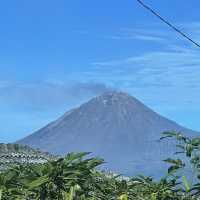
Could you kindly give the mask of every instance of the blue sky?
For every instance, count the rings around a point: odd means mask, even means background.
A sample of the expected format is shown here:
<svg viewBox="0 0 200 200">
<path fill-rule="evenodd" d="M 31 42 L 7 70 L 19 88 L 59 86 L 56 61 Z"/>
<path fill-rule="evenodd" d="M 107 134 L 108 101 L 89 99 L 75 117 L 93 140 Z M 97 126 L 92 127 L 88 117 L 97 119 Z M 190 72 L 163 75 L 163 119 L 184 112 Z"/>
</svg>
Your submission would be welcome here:
<svg viewBox="0 0 200 200">
<path fill-rule="evenodd" d="M 135 0 L 116 1 L 112 0 L 93 1 L 89 0 L 48 0 L 38 1 L 13 0 L 11 1 L 1 1 L 0 6 L 0 118 L 1 123 L 0 130 L 0 142 L 11 142 L 31 133 L 53 120 L 69 109 L 82 103 L 92 97 L 113 88 L 127 92 L 139 99 L 152 108 L 163 115 L 170 118 L 187 127 L 200 131 L 200 50 L 182 38 L 141 7 Z M 200 43 L 200 16 L 199 12 L 200 1 L 167 0 L 169 1 L 144 0 L 168 19 Z"/>
</svg>

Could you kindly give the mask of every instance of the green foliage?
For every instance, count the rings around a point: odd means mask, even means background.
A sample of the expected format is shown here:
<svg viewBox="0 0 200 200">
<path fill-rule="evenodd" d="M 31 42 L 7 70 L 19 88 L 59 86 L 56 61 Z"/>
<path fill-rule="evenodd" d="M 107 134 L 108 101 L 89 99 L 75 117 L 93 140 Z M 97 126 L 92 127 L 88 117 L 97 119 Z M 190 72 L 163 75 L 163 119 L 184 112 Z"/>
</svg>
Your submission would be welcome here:
<svg viewBox="0 0 200 200">
<path fill-rule="evenodd" d="M 180 133 L 172 132 L 164 132 L 162 138 L 161 136 L 161 140 L 168 138 L 177 140 L 176 148 L 177 146 L 177 152 L 175 152 L 175 156 L 177 157 L 178 156 L 182 158 L 173 159 L 169 158 L 164 161 L 170 164 L 170 166 L 168 170 L 168 179 L 172 179 L 174 182 L 178 183 L 183 186 L 181 190 L 185 192 L 186 196 L 191 196 L 198 199 L 200 196 L 200 182 L 199 184 L 200 178 L 200 138 L 195 137 L 191 138 L 189 138 L 185 136 Z"/>
<path fill-rule="evenodd" d="M 166 176 L 157 182 L 153 178 L 141 176 L 130 178 L 124 178 L 120 176 L 111 175 L 101 172 L 96 169 L 99 165 L 103 164 L 103 160 L 98 158 L 89 158 L 88 153 L 69 153 L 66 157 L 40 164 L 26 164 L 15 166 L 0 174 L 0 200 L 197 200 L 200 195 L 200 185 L 199 181 L 200 177 L 200 156 L 199 151 L 200 143 L 200 139 L 196 138 L 190 139 L 181 135 L 180 133 L 168 132 L 163 134 L 161 139 L 172 138 L 178 141 L 177 148 L 182 151 L 176 152 L 176 155 L 182 154 L 190 160 L 187 163 L 183 162 L 182 158 L 169 158 L 164 161 L 170 165 Z M 196 182 L 192 185 L 189 181 L 188 177 L 184 174 L 184 170 L 190 163 L 196 178 Z"/>
</svg>

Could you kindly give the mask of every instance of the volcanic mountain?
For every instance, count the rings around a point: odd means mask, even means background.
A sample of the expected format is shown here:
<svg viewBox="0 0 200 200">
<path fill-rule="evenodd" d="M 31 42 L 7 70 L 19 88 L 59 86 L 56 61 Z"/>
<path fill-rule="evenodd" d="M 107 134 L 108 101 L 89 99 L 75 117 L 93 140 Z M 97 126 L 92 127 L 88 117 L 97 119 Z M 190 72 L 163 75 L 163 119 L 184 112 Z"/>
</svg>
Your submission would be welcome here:
<svg viewBox="0 0 200 200">
<path fill-rule="evenodd" d="M 162 160 L 166 158 L 175 151 L 173 144 L 167 142 L 161 143 L 158 141 L 160 137 L 161 132 L 170 130 L 179 131 L 191 135 L 195 134 L 195 132 L 181 126 L 176 123 L 161 116 L 133 97 L 123 92 L 108 92 L 100 96 L 94 98 L 79 107 L 66 112 L 62 117 L 29 136 L 17 142 L 19 143 L 29 145 L 29 146 L 53 153 L 58 154 L 65 154 L 69 152 L 93 152 L 93 155 L 102 157 L 106 160 L 105 168 L 114 171 L 128 175 L 132 174 L 144 173 L 147 175 L 158 175 L 163 167 Z"/>
</svg>

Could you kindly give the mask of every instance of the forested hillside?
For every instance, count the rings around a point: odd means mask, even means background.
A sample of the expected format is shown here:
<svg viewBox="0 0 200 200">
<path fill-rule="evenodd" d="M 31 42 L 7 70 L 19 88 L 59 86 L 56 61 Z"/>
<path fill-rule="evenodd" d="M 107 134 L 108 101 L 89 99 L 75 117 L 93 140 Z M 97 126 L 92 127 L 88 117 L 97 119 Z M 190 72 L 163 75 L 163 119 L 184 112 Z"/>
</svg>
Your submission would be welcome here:
<svg viewBox="0 0 200 200">
<path fill-rule="evenodd" d="M 4 143 L 0 144 L 0 170 L 3 170 L 14 165 L 17 165 L 25 163 L 43 163 L 50 160 L 55 159 L 56 157 L 48 153 L 45 153 L 38 150 L 33 149 L 27 146 L 16 144 L 2 144 Z"/>
</svg>

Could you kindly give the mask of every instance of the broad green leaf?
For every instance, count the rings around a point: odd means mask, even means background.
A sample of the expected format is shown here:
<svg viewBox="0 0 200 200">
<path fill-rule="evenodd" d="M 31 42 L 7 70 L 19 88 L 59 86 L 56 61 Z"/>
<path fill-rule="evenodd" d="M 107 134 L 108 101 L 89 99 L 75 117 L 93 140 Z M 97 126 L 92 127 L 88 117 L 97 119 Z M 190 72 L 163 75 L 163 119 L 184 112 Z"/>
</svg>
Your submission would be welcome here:
<svg viewBox="0 0 200 200">
<path fill-rule="evenodd" d="M 120 196 L 119 199 L 120 200 L 128 200 L 128 195 L 126 194 L 124 194 Z"/>
<path fill-rule="evenodd" d="M 182 178 L 183 182 L 186 192 L 189 192 L 191 188 L 189 183 L 186 177 L 187 176 L 183 176 Z"/>
<path fill-rule="evenodd" d="M 45 183 L 49 182 L 48 181 L 48 177 L 44 176 L 42 177 L 41 177 L 33 181 L 29 184 L 29 189 L 33 189 L 39 187 Z"/>
<path fill-rule="evenodd" d="M 0 200 L 2 199 L 3 190 L 1 188 L 0 191 Z"/>
</svg>

